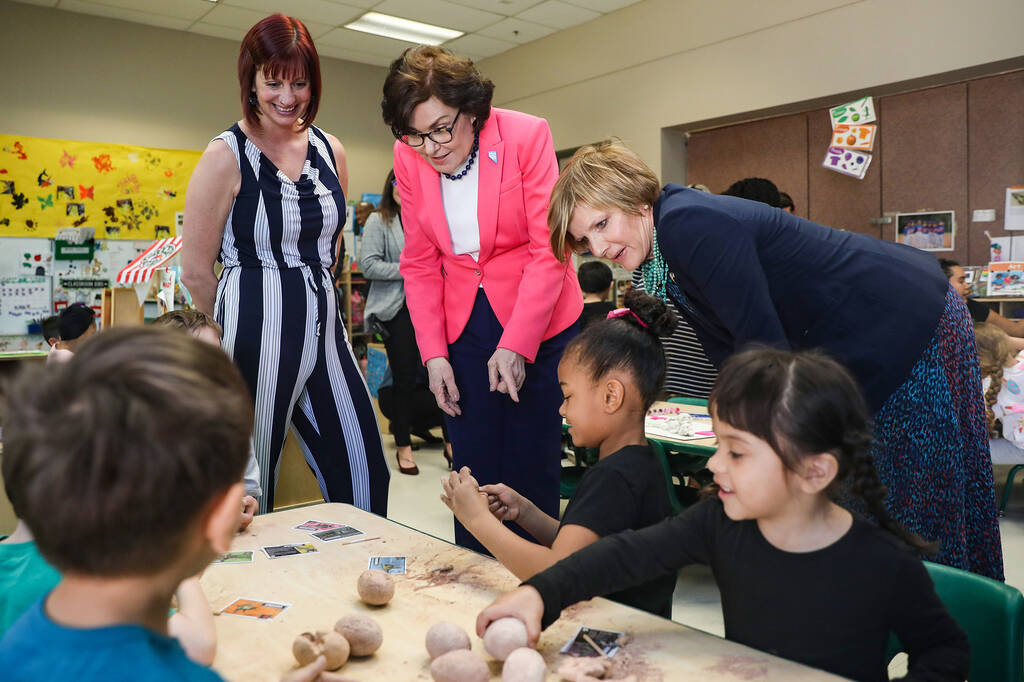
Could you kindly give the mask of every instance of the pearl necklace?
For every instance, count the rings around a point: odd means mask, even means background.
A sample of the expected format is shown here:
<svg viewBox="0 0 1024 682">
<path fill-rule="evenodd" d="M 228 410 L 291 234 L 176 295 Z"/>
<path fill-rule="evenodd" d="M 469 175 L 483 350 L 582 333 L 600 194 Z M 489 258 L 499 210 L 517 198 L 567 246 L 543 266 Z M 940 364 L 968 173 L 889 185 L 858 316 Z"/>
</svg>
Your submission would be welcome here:
<svg viewBox="0 0 1024 682">
<path fill-rule="evenodd" d="M 472 150 L 465 167 L 459 173 L 452 175 L 454 174 L 442 173 L 449 180 L 458 180 L 462 178 L 471 170 L 477 154 L 479 146 L 479 133 L 475 134 L 474 144 Z"/>
</svg>

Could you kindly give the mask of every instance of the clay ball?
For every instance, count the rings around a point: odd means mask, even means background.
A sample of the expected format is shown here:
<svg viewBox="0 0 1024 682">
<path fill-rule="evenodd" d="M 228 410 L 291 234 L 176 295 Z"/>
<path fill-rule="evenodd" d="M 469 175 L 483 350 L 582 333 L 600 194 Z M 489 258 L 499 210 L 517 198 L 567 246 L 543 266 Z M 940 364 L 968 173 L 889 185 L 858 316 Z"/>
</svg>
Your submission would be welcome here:
<svg viewBox="0 0 1024 682">
<path fill-rule="evenodd" d="M 349 658 L 350 648 L 348 641 L 341 635 L 334 631 L 326 632 L 318 631 L 314 633 L 306 632 L 301 634 L 294 640 L 292 650 L 294 656 L 301 666 L 307 665 L 315 661 L 320 654 L 325 656 L 328 670 L 335 670 L 343 666 Z"/>
<path fill-rule="evenodd" d="M 430 672 L 434 682 L 490 682 L 490 669 L 483 659 L 470 651 L 462 649 L 456 649 L 440 656 L 433 660 L 430 667 Z"/>
<path fill-rule="evenodd" d="M 428 630 L 425 640 L 426 648 L 431 659 L 434 659 L 452 650 L 461 649 L 467 650 L 471 649 L 471 643 L 468 635 L 461 627 L 449 622 L 442 621 L 436 623 Z"/>
<path fill-rule="evenodd" d="M 385 605 L 392 599 L 395 589 L 393 580 L 389 574 L 380 570 L 374 569 L 365 571 L 359 576 L 357 583 L 357 590 L 361 600 L 370 605 Z"/>
<path fill-rule="evenodd" d="M 335 631 L 341 634 L 349 643 L 352 656 L 367 656 L 373 654 L 382 644 L 383 634 L 380 625 L 372 618 L 362 615 L 347 615 L 338 620 L 334 627 Z"/>
<path fill-rule="evenodd" d="M 513 650 L 527 646 L 527 633 L 526 626 L 516 617 L 505 617 L 493 621 L 488 627 L 483 638 L 484 647 L 494 658 L 504 661 Z"/>
<path fill-rule="evenodd" d="M 506 657 L 502 670 L 502 682 L 543 682 L 547 671 L 547 667 L 542 655 L 535 650 L 527 647 L 523 647 L 514 650 Z"/>
</svg>

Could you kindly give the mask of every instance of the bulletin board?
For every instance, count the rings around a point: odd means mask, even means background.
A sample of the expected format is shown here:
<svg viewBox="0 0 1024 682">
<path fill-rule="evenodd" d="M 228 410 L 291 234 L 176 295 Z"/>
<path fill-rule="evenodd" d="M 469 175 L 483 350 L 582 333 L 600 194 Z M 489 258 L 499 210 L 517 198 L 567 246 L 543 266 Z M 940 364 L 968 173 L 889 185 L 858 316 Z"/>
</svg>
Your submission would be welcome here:
<svg viewBox="0 0 1024 682">
<path fill-rule="evenodd" d="M 0 277 L 0 334 L 10 335 L 27 333 L 28 325 L 47 315 L 52 308 L 51 297 L 51 278 L 44 276 L 18 276 L 16 277 Z"/>
<path fill-rule="evenodd" d="M 158 149 L 98 142 L 87 142 L 6 135 L 0 135 L 0 236 L 33 237 L 54 237 L 59 227 L 95 227 L 97 236 L 114 239 L 147 240 L 174 236 L 178 214 L 183 211 L 187 183 L 201 155 L 200 151 Z"/>
</svg>

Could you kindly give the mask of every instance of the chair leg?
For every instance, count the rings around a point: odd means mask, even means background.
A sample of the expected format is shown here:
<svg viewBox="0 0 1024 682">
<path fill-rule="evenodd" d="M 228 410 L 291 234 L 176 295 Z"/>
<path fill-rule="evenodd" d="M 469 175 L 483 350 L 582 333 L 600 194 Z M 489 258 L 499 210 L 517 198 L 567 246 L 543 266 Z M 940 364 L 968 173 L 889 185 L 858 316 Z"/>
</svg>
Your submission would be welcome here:
<svg viewBox="0 0 1024 682">
<path fill-rule="evenodd" d="M 1015 476 L 1019 470 L 1024 469 L 1024 465 L 1016 465 L 1011 468 L 1008 474 L 1004 488 L 1004 490 L 999 507 L 998 512 L 1000 516 L 1004 515 L 1006 506 L 1008 503 L 1012 489 L 1013 481 Z"/>
</svg>

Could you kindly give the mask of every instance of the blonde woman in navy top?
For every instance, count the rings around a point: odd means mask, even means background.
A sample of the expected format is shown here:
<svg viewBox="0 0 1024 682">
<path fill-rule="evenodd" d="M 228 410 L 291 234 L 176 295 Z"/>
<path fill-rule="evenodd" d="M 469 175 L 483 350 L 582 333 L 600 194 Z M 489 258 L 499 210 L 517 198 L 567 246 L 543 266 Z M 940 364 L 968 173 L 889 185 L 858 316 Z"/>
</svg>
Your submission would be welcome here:
<svg viewBox="0 0 1024 682">
<path fill-rule="evenodd" d="M 291 426 L 327 501 L 349 503 L 381 515 L 386 513 L 389 476 L 375 414 L 341 320 L 331 274 L 337 240 L 344 222 L 347 181 L 345 151 L 338 139 L 312 126 L 321 96 L 318 55 L 306 27 L 297 19 L 278 14 L 263 19 L 250 30 L 241 44 L 238 68 L 244 117 L 208 145 L 191 179 L 186 198 L 183 278 L 198 309 L 213 315 L 223 328 L 222 345 L 241 369 L 255 400 L 254 448 L 262 474 L 263 509 L 272 511 L 278 463 L 284 439 Z M 215 259 L 225 266 L 219 282 L 212 271 Z"/>
</svg>

